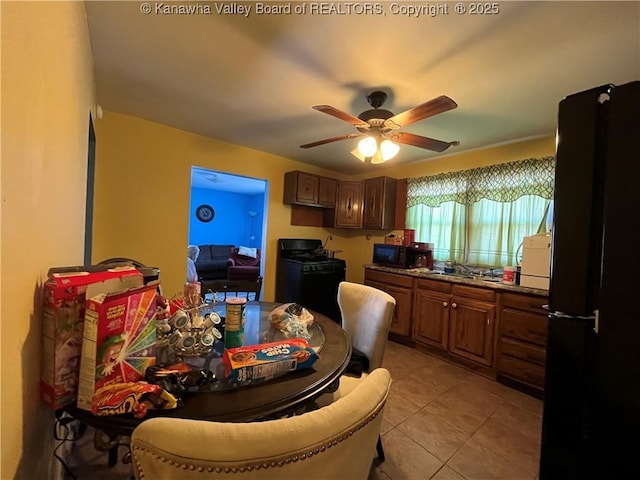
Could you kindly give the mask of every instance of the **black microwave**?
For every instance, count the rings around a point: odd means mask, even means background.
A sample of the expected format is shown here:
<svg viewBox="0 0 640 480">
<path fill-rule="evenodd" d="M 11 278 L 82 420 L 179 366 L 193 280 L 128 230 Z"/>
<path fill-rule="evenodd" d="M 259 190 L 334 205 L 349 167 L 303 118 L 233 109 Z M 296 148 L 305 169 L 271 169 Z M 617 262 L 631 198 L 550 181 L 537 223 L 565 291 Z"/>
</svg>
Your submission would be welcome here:
<svg viewBox="0 0 640 480">
<path fill-rule="evenodd" d="M 409 247 L 401 245 L 385 244 L 379 244 L 377 243 L 373 245 L 373 258 L 372 263 L 382 265 L 398 268 L 410 268 L 412 262 L 409 253 L 408 255 Z"/>
</svg>

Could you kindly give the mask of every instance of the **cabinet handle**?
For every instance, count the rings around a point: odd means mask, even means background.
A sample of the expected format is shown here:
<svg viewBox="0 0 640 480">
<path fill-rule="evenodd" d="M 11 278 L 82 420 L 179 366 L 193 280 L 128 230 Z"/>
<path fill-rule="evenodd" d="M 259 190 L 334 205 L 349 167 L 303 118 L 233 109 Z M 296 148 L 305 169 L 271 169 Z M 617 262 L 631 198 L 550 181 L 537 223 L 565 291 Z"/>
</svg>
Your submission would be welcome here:
<svg viewBox="0 0 640 480">
<path fill-rule="evenodd" d="M 491 318 L 487 317 L 487 325 L 491 324 L 490 323 L 490 319 Z"/>
<path fill-rule="evenodd" d="M 447 303 L 446 301 L 442 303 L 443 308 L 444 307 L 448 307 L 448 301 Z"/>
<path fill-rule="evenodd" d="M 452 308 L 455 308 L 453 309 L 457 308 L 457 304 L 455 302 L 451 304 Z"/>
</svg>

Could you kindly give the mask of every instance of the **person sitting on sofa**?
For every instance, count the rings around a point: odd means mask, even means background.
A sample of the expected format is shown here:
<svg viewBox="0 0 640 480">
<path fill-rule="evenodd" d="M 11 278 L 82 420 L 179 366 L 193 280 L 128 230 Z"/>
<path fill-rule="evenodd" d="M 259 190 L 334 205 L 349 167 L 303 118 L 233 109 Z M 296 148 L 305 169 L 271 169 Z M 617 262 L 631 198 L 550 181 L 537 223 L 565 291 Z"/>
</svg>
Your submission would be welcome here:
<svg viewBox="0 0 640 480">
<path fill-rule="evenodd" d="M 196 268 L 195 262 L 197 261 L 200 251 L 199 247 L 195 245 L 189 245 L 187 253 L 187 283 L 194 283 L 198 281 L 198 274 Z"/>
</svg>

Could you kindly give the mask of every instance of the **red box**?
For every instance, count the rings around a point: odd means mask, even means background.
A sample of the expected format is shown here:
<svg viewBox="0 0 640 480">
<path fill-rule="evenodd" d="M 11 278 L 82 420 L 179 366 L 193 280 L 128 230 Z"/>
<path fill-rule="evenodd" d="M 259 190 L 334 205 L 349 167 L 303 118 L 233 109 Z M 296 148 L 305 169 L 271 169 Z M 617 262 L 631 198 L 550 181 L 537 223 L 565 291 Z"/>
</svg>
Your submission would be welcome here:
<svg viewBox="0 0 640 480">
<path fill-rule="evenodd" d="M 85 309 L 85 295 L 88 285 L 113 279 L 127 279 L 131 282 L 141 284 L 143 280 L 142 274 L 134 267 L 122 267 L 111 269 L 105 267 L 90 266 L 86 267 L 66 267 L 51 269 L 47 280 L 44 285 L 42 332 L 42 361 L 40 391 L 41 399 L 54 409 L 58 409 L 75 401 L 77 393 Z"/>
<path fill-rule="evenodd" d="M 115 293 L 113 288 L 101 291 L 98 285 L 92 285 L 87 290 L 87 296 L 77 405 L 80 408 L 91 411 L 95 392 L 102 387 L 119 383 L 134 382 L 144 379 L 145 370 L 156 362 L 156 285 L 153 284 Z"/>
</svg>

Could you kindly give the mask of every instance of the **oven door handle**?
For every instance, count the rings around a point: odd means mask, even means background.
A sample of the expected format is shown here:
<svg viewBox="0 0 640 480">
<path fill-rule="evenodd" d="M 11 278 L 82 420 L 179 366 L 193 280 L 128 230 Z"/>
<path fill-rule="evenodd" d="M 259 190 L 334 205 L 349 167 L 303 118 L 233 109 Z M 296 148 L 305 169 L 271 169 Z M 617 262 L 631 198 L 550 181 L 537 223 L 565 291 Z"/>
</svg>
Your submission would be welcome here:
<svg viewBox="0 0 640 480">
<path fill-rule="evenodd" d="M 303 275 L 309 275 L 314 276 L 335 274 L 339 274 L 343 271 L 341 270 L 316 270 L 312 271 L 307 271 L 303 272 Z"/>
</svg>

